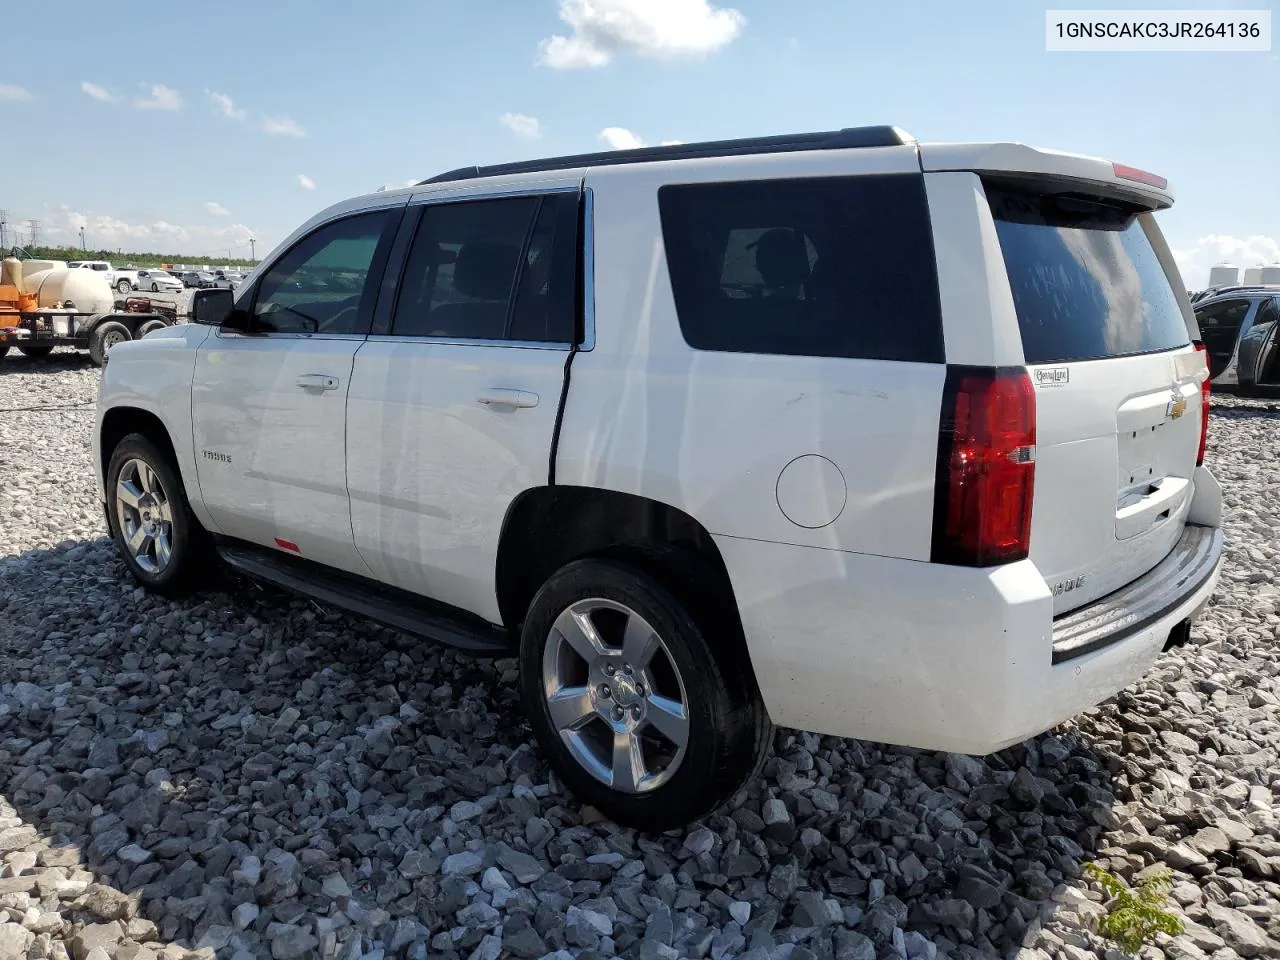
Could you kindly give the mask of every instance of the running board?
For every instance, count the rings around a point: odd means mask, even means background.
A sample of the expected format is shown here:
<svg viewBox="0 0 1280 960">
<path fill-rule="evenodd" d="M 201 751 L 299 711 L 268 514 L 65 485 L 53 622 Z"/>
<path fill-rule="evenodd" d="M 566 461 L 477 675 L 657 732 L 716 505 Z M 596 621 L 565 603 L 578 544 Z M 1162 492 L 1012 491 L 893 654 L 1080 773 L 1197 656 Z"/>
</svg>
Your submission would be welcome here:
<svg viewBox="0 0 1280 960">
<path fill-rule="evenodd" d="M 218 537 L 217 550 L 222 560 L 234 571 L 302 596 L 372 620 L 401 631 L 448 647 L 482 656 L 506 656 L 512 653 L 513 647 L 503 629 L 473 615 L 372 580 L 338 571 L 307 560 L 282 555 L 258 546 Z"/>
</svg>

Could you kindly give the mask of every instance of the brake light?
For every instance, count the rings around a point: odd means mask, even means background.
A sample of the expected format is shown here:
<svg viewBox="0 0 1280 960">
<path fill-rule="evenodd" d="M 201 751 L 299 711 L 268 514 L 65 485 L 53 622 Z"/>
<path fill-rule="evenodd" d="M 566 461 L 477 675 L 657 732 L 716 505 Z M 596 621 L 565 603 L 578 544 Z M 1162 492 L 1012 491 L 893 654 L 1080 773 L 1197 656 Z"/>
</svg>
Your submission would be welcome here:
<svg viewBox="0 0 1280 960">
<path fill-rule="evenodd" d="M 1113 163 L 1113 172 L 1116 177 L 1142 183 L 1163 190 L 1167 188 L 1168 182 L 1166 178 L 1150 172 L 1118 163 Z"/>
<path fill-rule="evenodd" d="M 1195 348 L 1205 360 L 1205 375 L 1201 385 L 1201 422 L 1200 437 L 1196 462 L 1196 466 L 1202 466 L 1206 450 L 1210 408 L 1211 392 L 1208 357 L 1206 345 L 1200 341 L 1194 344 Z"/>
<path fill-rule="evenodd" d="M 971 566 L 988 566 L 1021 560 L 1028 556 L 1034 486 L 1036 429 L 1035 393 L 1029 373 L 1023 368 L 952 367 L 947 374 L 940 431 L 932 551 L 932 562 Z"/>
</svg>

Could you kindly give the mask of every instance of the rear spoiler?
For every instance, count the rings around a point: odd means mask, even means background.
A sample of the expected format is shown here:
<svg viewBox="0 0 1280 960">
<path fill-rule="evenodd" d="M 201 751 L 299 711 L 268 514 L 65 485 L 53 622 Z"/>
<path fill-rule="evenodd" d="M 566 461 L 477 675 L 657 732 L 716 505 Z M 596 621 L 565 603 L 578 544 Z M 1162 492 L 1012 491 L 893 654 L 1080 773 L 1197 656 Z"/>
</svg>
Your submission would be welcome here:
<svg viewBox="0 0 1280 960">
<path fill-rule="evenodd" d="M 1056 185 L 1066 182 L 1077 184 L 1083 193 L 1126 200 L 1152 212 L 1173 206 L 1174 195 L 1165 178 L 1140 169 L 1089 156 L 1054 151 L 1009 142 L 1005 143 L 953 144 L 920 144 L 921 167 L 924 172 L 947 171 L 967 171 L 982 174 L 996 174 L 1003 178 L 1052 181 Z"/>
</svg>

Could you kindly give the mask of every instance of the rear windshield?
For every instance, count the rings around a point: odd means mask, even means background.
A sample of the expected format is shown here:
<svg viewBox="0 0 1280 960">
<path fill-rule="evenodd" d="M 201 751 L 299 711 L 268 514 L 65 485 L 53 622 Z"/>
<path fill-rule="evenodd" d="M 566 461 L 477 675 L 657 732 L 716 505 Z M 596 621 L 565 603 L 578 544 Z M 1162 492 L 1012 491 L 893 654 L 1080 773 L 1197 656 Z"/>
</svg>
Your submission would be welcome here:
<svg viewBox="0 0 1280 960">
<path fill-rule="evenodd" d="M 1025 359 L 1029 364 L 1110 358 L 1169 350 L 1188 345 L 1190 339 L 1179 301 L 1143 227 L 1143 222 L 1131 211 L 1081 197 L 1039 195 L 987 185 L 987 191 L 1019 321 Z"/>
<path fill-rule="evenodd" d="M 711 351 L 931 362 L 943 361 L 942 327 L 931 229 L 922 175 L 916 174 L 669 185 L 659 189 L 658 196 L 666 255 L 680 327 L 687 343 L 694 348 Z"/>
</svg>

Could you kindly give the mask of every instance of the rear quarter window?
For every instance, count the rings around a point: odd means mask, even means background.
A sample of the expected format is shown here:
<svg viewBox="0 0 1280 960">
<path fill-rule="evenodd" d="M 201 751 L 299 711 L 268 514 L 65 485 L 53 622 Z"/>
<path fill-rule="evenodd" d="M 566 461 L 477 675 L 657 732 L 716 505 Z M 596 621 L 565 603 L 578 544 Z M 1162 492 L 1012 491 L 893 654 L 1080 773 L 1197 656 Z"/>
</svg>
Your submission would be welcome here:
<svg viewBox="0 0 1280 960">
<path fill-rule="evenodd" d="M 1101 359 L 1164 351 L 1189 345 L 1190 337 L 1177 295 L 1147 236 L 1143 219 L 1134 212 L 1083 196 L 1041 195 L 987 184 L 986 189 L 1017 314 L 1027 364 Z"/>
<path fill-rule="evenodd" d="M 745 353 L 855 358 L 941 363 L 944 355 L 935 261 L 923 176 L 909 174 L 670 185 L 658 189 L 665 252 L 680 326 L 686 342 L 695 349 Z"/>
</svg>

